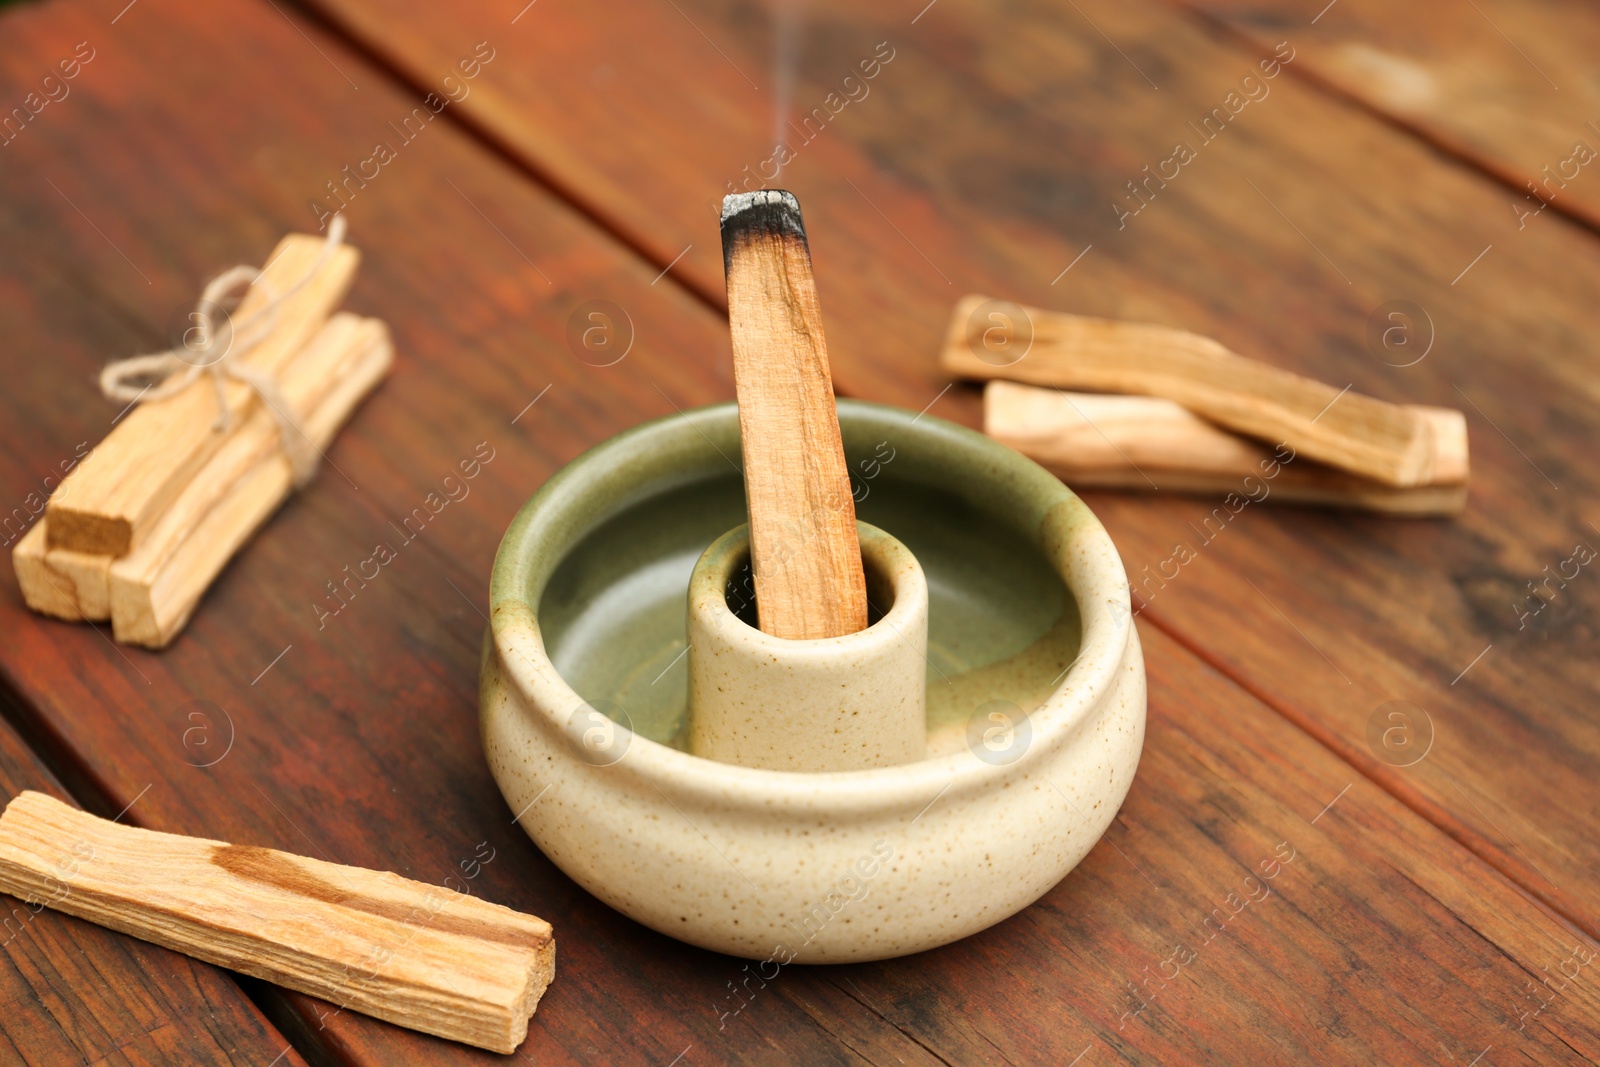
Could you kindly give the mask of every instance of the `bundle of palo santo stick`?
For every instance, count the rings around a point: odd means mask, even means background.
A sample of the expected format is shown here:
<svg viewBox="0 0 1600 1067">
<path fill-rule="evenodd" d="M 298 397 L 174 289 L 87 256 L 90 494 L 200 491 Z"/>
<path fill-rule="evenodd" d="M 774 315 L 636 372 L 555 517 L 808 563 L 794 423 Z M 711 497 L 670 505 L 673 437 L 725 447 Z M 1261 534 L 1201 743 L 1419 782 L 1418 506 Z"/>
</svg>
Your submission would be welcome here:
<svg viewBox="0 0 1600 1067">
<path fill-rule="evenodd" d="M 1388 403 L 1239 356 L 1212 339 L 1164 326 L 1106 320 L 1027 308 L 970 295 L 956 306 L 942 354 L 943 368 L 958 376 L 985 380 L 985 433 L 1036 460 L 1072 486 L 1209 494 L 1253 494 L 1252 483 L 1268 486 L 1260 498 L 1412 516 L 1455 515 L 1466 506 L 1468 463 L 1466 420 L 1460 410 Z M 985 334 L 999 326 L 1010 332 L 999 352 Z M 998 305 L 995 322 L 979 311 L 990 302 Z"/>
<path fill-rule="evenodd" d="M 386 375 L 394 357 L 388 331 L 380 320 L 335 311 L 352 282 L 360 254 L 338 238 L 293 234 L 284 238 L 260 273 L 241 267 L 250 288 L 228 318 L 242 335 L 253 324 L 254 334 L 244 346 L 232 333 L 227 340 L 243 351 L 196 354 L 192 362 L 236 358 L 226 372 L 207 364 L 166 395 L 139 403 L 57 487 L 42 517 L 14 547 L 12 560 L 26 603 L 37 612 L 68 620 L 110 621 L 118 642 L 164 648 L 183 628 L 210 582 L 303 478 L 296 456 L 320 454 L 360 403 Z M 132 361 L 186 356 L 176 352 Z M 208 320 L 208 332 L 225 328 Z"/>
</svg>

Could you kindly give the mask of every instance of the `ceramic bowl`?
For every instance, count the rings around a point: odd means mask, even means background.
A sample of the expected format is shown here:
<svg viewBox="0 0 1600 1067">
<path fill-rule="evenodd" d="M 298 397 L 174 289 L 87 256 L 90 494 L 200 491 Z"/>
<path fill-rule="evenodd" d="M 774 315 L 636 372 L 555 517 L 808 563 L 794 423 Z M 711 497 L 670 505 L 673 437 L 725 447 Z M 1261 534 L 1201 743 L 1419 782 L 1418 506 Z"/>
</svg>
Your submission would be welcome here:
<svg viewBox="0 0 1600 1067">
<path fill-rule="evenodd" d="M 967 936 L 1017 912 L 1055 885 L 1101 837 L 1133 781 L 1145 732 L 1145 677 L 1125 573 L 1104 529 L 1078 497 L 1032 461 L 964 427 L 882 406 L 842 400 L 838 411 L 860 519 L 892 534 L 915 554 L 928 586 L 925 755 L 915 762 L 863 770 L 811 773 L 750 768 L 687 753 L 687 596 L 691 571 L 707 546 L 745 520 L 736 406 L 729 402 L 644 424 L 592 449 L 558 472 L 521 510 L 502 541 L 491 579 L 491 623 L 482 665 L 481 729 L 489 766 L 518 821 L 552 861 L 598 898 L 651 928 L 699 946 L 772 963 L 869 961 L 924 950 Z"/>
</svg>

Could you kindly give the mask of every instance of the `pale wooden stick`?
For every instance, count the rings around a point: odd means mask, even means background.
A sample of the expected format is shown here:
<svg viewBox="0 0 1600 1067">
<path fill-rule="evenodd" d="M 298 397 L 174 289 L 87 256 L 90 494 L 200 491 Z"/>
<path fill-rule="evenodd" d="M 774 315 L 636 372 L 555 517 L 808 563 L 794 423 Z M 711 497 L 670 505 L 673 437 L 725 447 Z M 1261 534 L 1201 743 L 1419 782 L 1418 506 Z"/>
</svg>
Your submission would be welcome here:
<svg viewBox="0 0 1600 1067">
<path fill-rule="evenodd" d="M 23 791 L 0 814 L 0 890 L 217 965 L 274 983 L 389 1022 L 505 1054 L 524 1041 L 529 1018 L 554 975 L 555 948 L 551 926 L 543 920 L 477 898 L 383 872 L 345 866 L 263 848 L 143 830 L 100 819 L 37 792 Z"/>
<path fill-rule="evenodd" d="M 65 478 L 48 506 L 50 546 L 119 557 L 133 550 L 207 458 L 222 445 L 228 434 L 213 431 L 218 403 L 215 387 L 203 377 L 172 397 L 140 405 L 126 415 L 101 444 Z M 244 364 L 275 376 L 320 328 L 348 290 L 360 257 L 348 244 L 339 246 L 314 278 L 279 304 L 272 333 L 240 358 Z M 252 288 L 232 317 L 239 323 L 259 309 L 273 292 L 284 293 L 299 281 L 322 253 L 324 242 L 320 237 L 292 233 L 279 244 L 263 273 L 263 282 Z M 233 428 L 260 402 L 251 389 L 239 381 L 229 381 L 222 390 Z"/>
<path fill-rule="evenodd" d="M 282 499 L 275 475 L 257 476 L 265 461 L 280 448 L 277 423 L 266 410 L 254 410 L 184 487 L 136 551 L 122 559 L 47 547 L 47 514 L 13 548 L 13 563 L 26 604 L 35 611 L 72 621 L 112 619 L 121 641 L 162 648 L 179 633 L 202 593 L 229 558 Z M 381 321 L 339 312 L 281 372 L 280 392 L 319 450 L 327 447 L 337 429 L 393 362 L 387 331 Z M 192 536 L 203 523 L 207 531 L 197 542 Z"/>
<path fill-rule="evenodd" d="M 102 621 L 110 618 L 109 585 L 110 556 L 48 548 L 47 516 L 42 516 L 13 547 L 12 563 L 25 603 L 34 611 L 69 621 Z"/>
<path fill-rule="evenodd" d="M 140 547 L 109 566 L 109 597 L 114 636 L 121 642 L 156 648 L 166 647 L 182 629 L 207 588 L 229 560 L 293 490 L 292 463 L 277 444 L 278 427 L 266 411 L 257 411 L 210 459 L 168 509 Z M 279 388 L 294 407 L 309 440 L 320 451 L 327 447 L 358 405 L 386 375 L 393 357 L 387 328 L 378 320 L 341 313 L 335 316 L 287 372 Z"/>
<path fill-rule="evenodd" d="M 1439 450 L 1434 466 L 1439 479 L 1436 484 L 1400 489 L 1326 467 L 1285 449 L 1281 451 L 1221 429 L 1172 402 L 1152 397 L 1074 393 L 992 380 L 984 391 L 984 430 L 989 436 L 1031 457 L 1073 487 L 1192 493 L 1359 509 L 1419 517 L 1458 514 L 1466 504 L 1467 450 L 1465 420 L 1457 410 L 1416 406 L 1410 410 L 1431 423 Z"/>
<path fill-rule="evenodd" d="M 985 357 L 984 332 L 994 325 L 973 315 L 987 300 L 971 295 L 956 305 L 942 354 L 943 366 L 953 374 L 983 379 L 1002 378 L 1040 385 L 1166 398 L 1219 425 L 1261 440 L 1287 443 L 1302 455 L 1398 488 L 1437 482 L 1433 462 L 1438 451 L 1431 423 L 1411 409 L 1340 389 L 1237 355 L 1212 339 L 1169 327 L 1092 318 L 1035 309 L 1020 309 L 1031 322 L 1031 346 L 1013 363 L 1010 353 Z"/>
<path fill-rule="evenodd" d="M 799 205 L 789 192 L 763 191 L 725 197 L 721 222 L 759 628 L 766 633 L 789 639 L 829 638 L 857 632 L 867 626 L 866 591 L 852 496 L 842 445 L 817 294 Z"/>
</svg>

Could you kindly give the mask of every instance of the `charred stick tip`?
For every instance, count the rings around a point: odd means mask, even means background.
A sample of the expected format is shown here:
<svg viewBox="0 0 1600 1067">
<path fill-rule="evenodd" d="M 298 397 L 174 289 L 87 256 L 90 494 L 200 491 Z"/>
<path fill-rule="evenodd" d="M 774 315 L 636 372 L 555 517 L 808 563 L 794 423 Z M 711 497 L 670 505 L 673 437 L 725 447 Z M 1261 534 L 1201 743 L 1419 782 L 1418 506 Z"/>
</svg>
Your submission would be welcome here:
<svg viewBox="0 0 1600 1067">
<path fill-rule="evenodd" d="M 808 249 L 800 207 L 793 194 L 784 190 L 760 190 L 729 195 L 724 198 L 721 216 L 721 234 L 726 269 L 730 263 L 735 248 L 746 241 L 759 236 L 777 236 L 795 240 Z"/>
</svg>

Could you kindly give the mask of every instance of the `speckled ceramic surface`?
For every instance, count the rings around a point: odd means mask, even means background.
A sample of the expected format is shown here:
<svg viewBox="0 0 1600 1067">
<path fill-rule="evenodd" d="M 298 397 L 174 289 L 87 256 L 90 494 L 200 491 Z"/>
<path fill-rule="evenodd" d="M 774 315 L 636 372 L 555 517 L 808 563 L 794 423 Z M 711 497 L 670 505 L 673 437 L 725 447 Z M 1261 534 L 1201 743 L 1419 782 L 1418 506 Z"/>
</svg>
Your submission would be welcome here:
<svg viewBox="0 0 1600 1067">
<path fill-rule="evenodd" d="M 1058 882 L 1103 834 L 1131 783 L 1144 736 L 1146 681 L 1124 573 L 1105 530 L 1076 496 L 1034 463 L 980 435 L 933 418 L 860 402 L 840 401 L 841 426 L 862 520 L 886 530 L 912 550 L 926 576 L 929 595 L 925 757 L 912 763 L 857 771 L 802 773 L 740 767 L 687 753 L 686 593 L 694 563 L 711 542 L 744 521 L 736 408 L 728 403 L 645 424 L 589 451 L 550 480 L 512 522 L 495 563 L 481 690 L 482 733 L 490 768 L 523 827 L 553 861 L 597 897 L 654 929 L 711 949 L 778 963 L 859 961 L 907 954 L 956 940 L 1012 915 Z"/>
<path fill-rule="evenodd" d="M 925 576 L 911 551 L 886 532 L 857 521 L 866 581 L 870 626 L 857 633 L 820 640 L 784 640 L 755 628 L 748 525 L 741 525 L 713 543 L 695 564 L 688 588 L 688 750 L 696 755 L 748 767 L 807 772 L 855 770 L 914 762 L 925 755 L 928 593 Z"/>
</svg>

